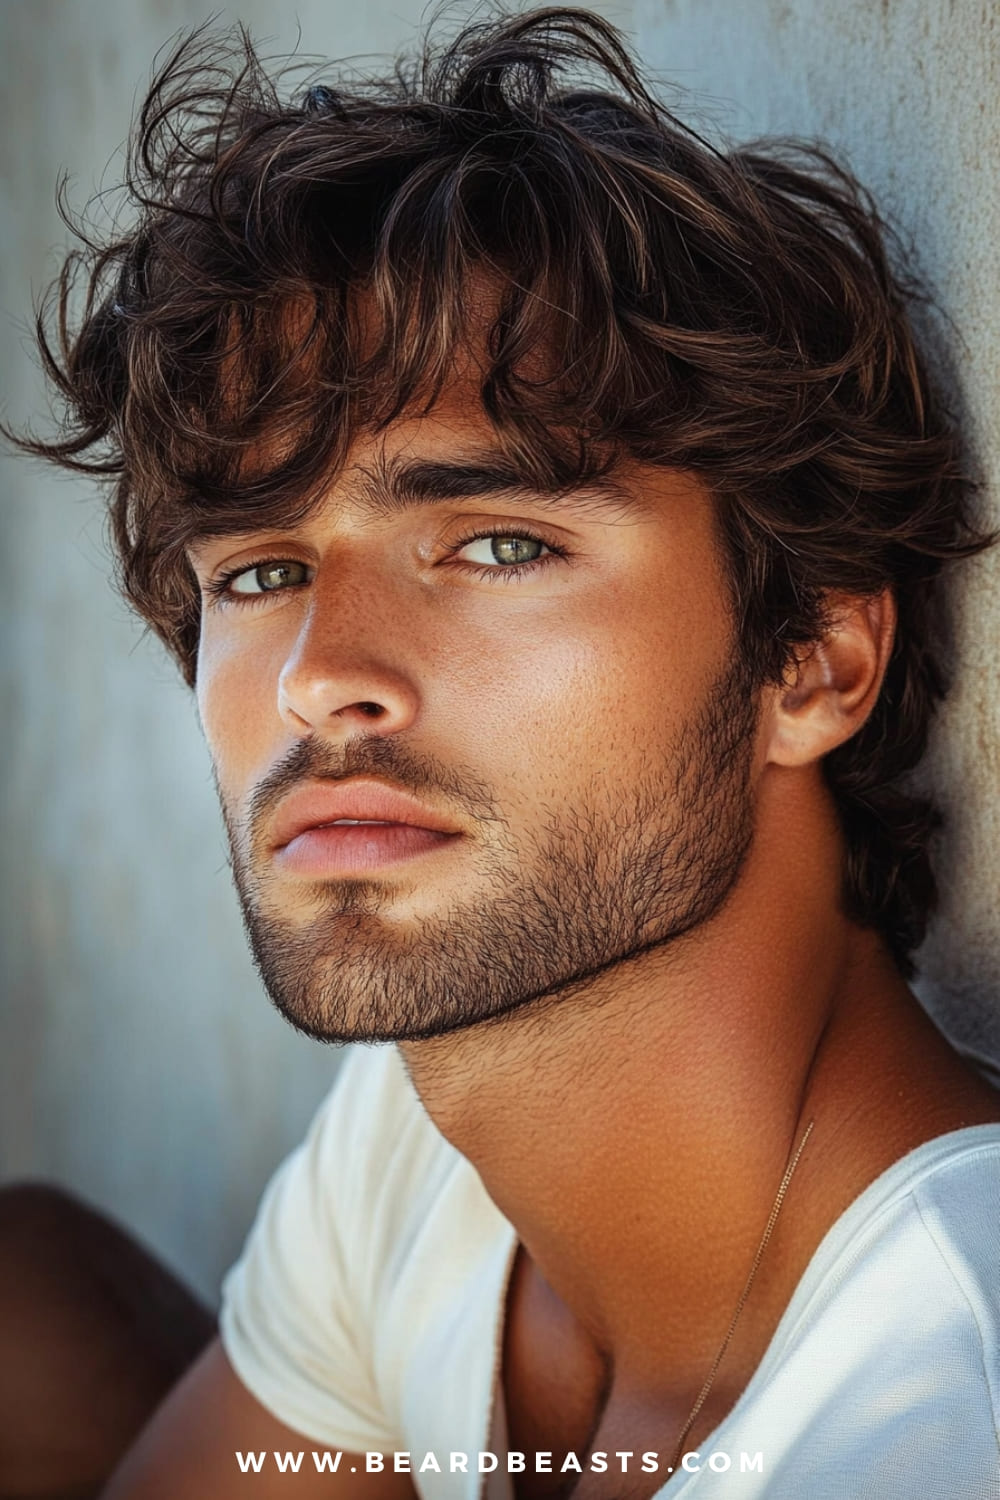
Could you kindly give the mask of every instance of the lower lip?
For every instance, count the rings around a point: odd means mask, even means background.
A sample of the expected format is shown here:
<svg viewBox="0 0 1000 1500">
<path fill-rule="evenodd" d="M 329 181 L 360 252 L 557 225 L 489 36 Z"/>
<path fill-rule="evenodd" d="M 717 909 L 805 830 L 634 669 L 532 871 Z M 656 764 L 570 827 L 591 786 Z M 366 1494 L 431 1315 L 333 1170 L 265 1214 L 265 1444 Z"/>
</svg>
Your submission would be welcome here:
<svg viewBox="0 0 1000 1500">
<path fill-rule="evenodd" d="M 309 829 L 294 838 L 277 853 L 276 861 L 283 870 L 299 875 L 320 878 L 356 875 L 396 865 L 441 848 L 453 841 L 458 835 L 401 823 L 358 825 L 326 825 Z"/>
</svg>

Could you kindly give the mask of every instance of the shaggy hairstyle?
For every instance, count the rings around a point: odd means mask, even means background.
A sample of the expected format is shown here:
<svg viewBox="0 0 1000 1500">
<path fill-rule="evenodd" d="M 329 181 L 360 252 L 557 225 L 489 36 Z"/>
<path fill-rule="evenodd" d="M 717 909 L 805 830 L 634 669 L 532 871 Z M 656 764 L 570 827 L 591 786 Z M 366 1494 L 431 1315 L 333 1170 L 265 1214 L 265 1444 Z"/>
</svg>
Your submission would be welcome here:
<svg viewBox="0 0 1000 1500">
<path fill-rule="evenodd" d="M 928 848 L 934 808 L 899 784 L 919 761 L 943 679 L 933 648 L 932 585 L 943 563 L 987 544 L 969 522 L 954 436 L 938 411 L 906 318 L 907 288 L 891 273 L 878 214 L 852 177 L 822 150 L 786 142 L 719 151 L 675 118 L 646 88 L 613 27 L 584 11 L 551 8 L 476 24 L 382 80 L 314 83 L 285 98 L 244 34 L 220 42 L 197 33 L 178 46 L 155 78 L 134 132 L 127 179 L 132 227 L 103 244 L 84 234 L 42 307 L 37 326 L 45 367 L 64 403 L 60 436 L 20 442 L 63 465 L 112 478 L 111 518 L 124 592 L 194 679 L 200 599 L 184 548 L 196 537 L 292 523 L 314 506 L 360 428 L 378 430 L 408 408 L 429 406 L 443 387 L 467 328 L 470 277 L 486 272 L 496 291 L 480 397 L 500 444 L 530 485 L 558 491 L 630 457 L 697 473 L 714 492 L 728 563 L 737 639 L 752 684 L 781 680 L 793 658 L 828 629 L 831 597 L 894 591 L 900 623 L 883 690 L 866 726 L 824 761 L 847 843 L 845 907 L 856 920 L 881 930 L 905 972 L 935 898 Z M 360 328 L 358 291 L 376 315 Z"/>
</svg>

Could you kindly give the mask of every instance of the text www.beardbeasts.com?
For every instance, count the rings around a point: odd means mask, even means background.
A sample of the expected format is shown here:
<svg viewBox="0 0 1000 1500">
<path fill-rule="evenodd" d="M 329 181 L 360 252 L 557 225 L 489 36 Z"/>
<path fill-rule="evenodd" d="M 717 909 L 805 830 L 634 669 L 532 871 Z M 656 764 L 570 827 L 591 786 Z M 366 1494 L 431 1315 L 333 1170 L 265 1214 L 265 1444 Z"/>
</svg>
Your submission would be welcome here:
<svg viewBox="0 0 1000 1500">
<path fill-rule="evenodd" d="M 513 1451 L 500 1454 L 484 1451 L 473 1453 L 454 1451 L 440 1454 L 428 1451 L 421 1455 L 408 1451 L 374 1452 L 346 1455 L 340 1450 L 310 1450 L 308 1457 L 316 1472 L 340 1472 L 342 1462 L 346 1471 L 358 1473 L 358 1459 L 364 1460 L 360 1472 L 377 1473 L 392 1471 L 399 1473 L 489 1473 L 501 1468 L 512 1474 L 533 1470 L 537 1473 L 629 1472 L 672 1473 L 674 1468 L 656 1452 L 617 1451 L 613 1453 L 598 1451 L 585 1455 L 583 1461 L 572 1451 L 559 1462 L 551 1452 L 542 1451 L 529 1454 Z M 714 1472 L 764 1472 L 763 1454 L 690 1451 L 681 1456 L 679 1468 L 692 1473 L 706 1467 Z M 308 1452 L 236 1451 L 234 1456 L 241 1473 L 258 1474 L 273 1466 L 280 1473 L 298 1473 L 306 1462 Z"/>
</svg>

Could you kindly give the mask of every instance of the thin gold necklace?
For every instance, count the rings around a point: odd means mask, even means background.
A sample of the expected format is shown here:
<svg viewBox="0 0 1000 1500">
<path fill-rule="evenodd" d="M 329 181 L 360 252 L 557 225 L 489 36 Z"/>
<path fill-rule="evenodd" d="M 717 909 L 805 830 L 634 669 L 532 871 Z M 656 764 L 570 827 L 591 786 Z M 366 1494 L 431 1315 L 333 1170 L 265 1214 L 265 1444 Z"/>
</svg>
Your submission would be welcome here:
<svg viewBox="0 0 1000 1500">
<path fill-rule="evenodd" d="M 679 1436 L 671 1461 L 670 1470 L 675 1471 L 684 1451 L 684 1445 L 711 1389 L 715 1378 L 732 1338 L 739 1319 L 744 1308 L 776 1223 L 791 1180 L 813 1128 L 815 1121 L 810 1121 L 793 1155 L 786 1168 L 744 1286 L 739 1298 L 728 1328 L 708 1374 Z"/>
</svg>

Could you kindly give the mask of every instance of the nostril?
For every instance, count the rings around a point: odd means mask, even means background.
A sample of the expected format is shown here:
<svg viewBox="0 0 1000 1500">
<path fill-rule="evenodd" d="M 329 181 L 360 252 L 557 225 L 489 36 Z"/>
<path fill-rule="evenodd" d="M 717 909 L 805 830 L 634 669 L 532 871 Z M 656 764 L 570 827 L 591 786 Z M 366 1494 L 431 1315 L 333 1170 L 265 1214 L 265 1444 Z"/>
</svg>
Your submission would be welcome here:
<svg viewBox="0 0 1000 1500">
<path fill-rule="evenodd" d="M 378 717 L 382 715 L 384 711 L 383 707 L 379 704 L 369 701 L 361 701 L 357 706 L 361 712 L 370 717 Z"/>
</svg>

